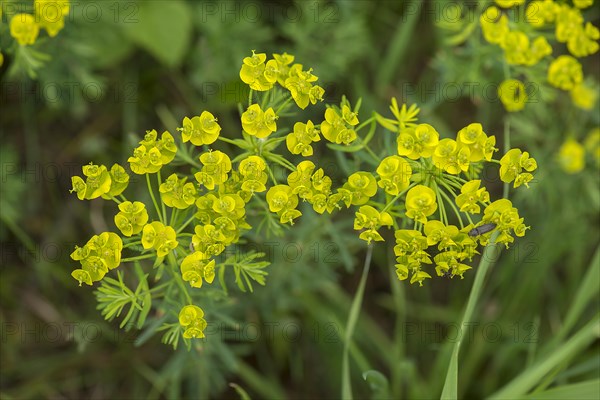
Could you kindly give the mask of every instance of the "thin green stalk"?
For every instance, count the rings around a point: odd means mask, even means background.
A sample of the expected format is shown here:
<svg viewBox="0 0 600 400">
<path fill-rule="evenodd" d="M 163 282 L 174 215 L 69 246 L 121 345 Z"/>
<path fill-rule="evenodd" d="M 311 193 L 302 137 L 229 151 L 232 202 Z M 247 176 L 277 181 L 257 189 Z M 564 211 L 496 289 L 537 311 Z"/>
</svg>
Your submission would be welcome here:
<svg viewBox="0 0 600 400">
<path fill-rule="evenodd" d="M 195 215 L 192 215 L 176 232 L 176 234 L 179 234 L 184 229 L 195 219 Z"/>
<path fill-rule="evenodd" d="M 416 183 L 412 183 L 408 188 L 401 192 L 397 195 L 389 202 L 388 202 L 384 208 L 381 212 L 385 212 L 392 207 L 395 202 L 409 190 L 413 187 L 416 186 Z"/>
<path fill-rule="evenodd" d="M 510 149 L 510 124 L 509 120 L 505 117 L 504 122 L 504 153 L 506 154 Z M 504 199 L 508 199 L 509 193 L 509 183 L 505 182 L 503 188 L 503 197 Z"/>
<path fill-rule="evenodd" d="M 167 222 L 167 215 L 166 211 L 165 204 L 162 200 L 162 197 L 160 202 L 162 210 L 163 217 L 163 221 Z M 160 187 L 162 183 L 160 169 L 157 173 L 158 186 L 160 189 Z"/>
<path fill-rule="evenodd" d="M 291 96 L 287 98 L 284 103 L 279 106 L 275 112 L 276 115 L 279 115 L 280 111 L 291 102 L 293 98 Z"/>
<path fill-rule="evenodd" d="M 485 249 L 482 255 L 476 274 L 475 279 L 460 326 L 460 330 L 461 334 L 454 344 L 452 353 L 441 397 L 441 399 L 458 399 L 458 359 L 460 348 L 464 334 L 467 330 L 471 322 L 476 305 L 483 289 L 484 280 L 488 270 L 490 269 L 497 259 L 497 251 L 502 248 L 495 242 L 499 232 L 494 232 L 489 244 Z"/>
<path fill-rule="evenodd" d="M 373 247 L 372 245 L 368 245 L 362 274 L 360 282 L 352 303 L 344 337 L 344 343 L 342 367 L 342 377 L 341 398 L 352 400 L 352 391 L 350 379 L 349 356 L 349 352 L 350 344 L 356 324 L 362 303 L 367 278 L 371 262 Z"/>
<path fill-rule="evenodd" d="M 123 248 L 127 248 L 132 246 L 141 244 L 141 241 L 133 241 L 135 242 L 131 242 L 123 245 Z"/>
<path fill-rule="evenodd" d="M 545 376 L 558 366 L 577 355 L 578 352 L 590 345 L 600 337 L 600 317 L 597 315 L 591 320 L 566 342 L 557 349 L 531 367 L 528 368 L 505 386 L 491 396 L 490 399 L 522 398 Z"/>
<path fill-rule="evenodd" d="M 134 256 L 136 257 L 123 258 L 122 257 L 121 262 L 130 262 L 135 261 L 152 258 L 156 258 L 156 254 L 145 254 L 147 255 Z"/>
<path fill-rule="evenodd" d="M 170 226 L 174 226 L 174 224 L 176 221 L 179 213 L 179 209 L 177 208 L 172 208 L 170 222 Z"/>
<path fill-rule="evenodd" d="M 146 178 L 149 192 L 157 213 L 159 218 L 160 222 L 164 223 L 164 221 L 162 218 L 161 212 L 155 197 L 151 183 L 149 173 L 146 173 Z"/>
</svg>

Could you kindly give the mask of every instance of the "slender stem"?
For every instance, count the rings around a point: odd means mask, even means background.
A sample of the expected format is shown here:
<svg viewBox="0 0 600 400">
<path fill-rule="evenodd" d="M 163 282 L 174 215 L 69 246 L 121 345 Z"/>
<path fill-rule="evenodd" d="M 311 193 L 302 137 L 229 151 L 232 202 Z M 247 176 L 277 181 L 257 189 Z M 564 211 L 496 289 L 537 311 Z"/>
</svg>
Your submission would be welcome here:
<svg viewBox="0 0 600 400">
<path fill-rule="evenodd" d="M 163 217 L 163 221 L 166 222 L 167 222 L 167 215 L 166 211 L 165 204 L 162 200 L 162 197 L 160 202 L 162 210 Z M 157 174 L 158 185 L 159 189 L 162 183 L 160 169 Z"/>
<path fill-rule="evenodd" d="M 146 259 L 152 258 L 156 258 L 156 254 L 154 253 L 150 254 L 149 254 L 132 257 L 127 258 L 123 258 L 122 257 L 121 262 L 129 262 Z"/>
<path fill-rule="evenodd" d="M 249 90 L 248 101 L 248 106 L 249 108 L 252 103 L 252 99 L 253 91 L 252 89 Z"/>
<path fill-rule="evenodd" d="M 179 213 L 179 209 L 177 208 L 172 208 L 170 222 L 169 226 L 174 226 L 174 222 L 175 223 Z"/>
<path fill-rule="evenodd" d="M 408 188 L 401 192 L 396 196 L 389 202 L 386 205 L 382 211 L 381 210 L 382 213 L 386 211 L 391 208 L 396 201 L 409 190 L 416 185 L 416 183 L 412 183 Z"/>
<path fill-rule="evenodd" d="M 475 279 L 460 326 L 460 332 L 467 332 L 472 319 L 474 310 L 483 289 L 484 282 L 487 272 L 496 261 L 498 257 L 498 252 L 502 249 L 495 242 L 499 232 L 494 232 L 488 246 L 484 249 L 476 274 Z M 462 340 L 465 335 L 462 335 L 455 341 L 449 365 L 441 398 L 444 399 L 457 399 L 458 362 L 458 357 Z"/>
<path fill-rule="evenodd" d="M 279 115 L 280 111 L 291 102 L 293 98 L 291 96 L 287 98 L 283 104 L 279 106 L 275 112 L 276 115 Z"/>
<path fill-rule="evenodd" d="M 377 118 L 374 116 L 372 116 L 372 117 L 361 123 L 355 130 L 357 132 L 365 126 L 369 124 L 374 120 Z"/>
<path fill-rule="evenodd" d="M 119 197 L 123 202 L 128 201 L 124 195 L 120 194 Z"/>
<path fill-rule="evenodd" d="M 127 248 L 132 246 L 141 244 L 141 241 L 133 241 L 135 242 L 131 242 L 123 245 L 123 248 Z"/>
<path fill-rule="evenodd" d="M 234 140 L 220 136 L 219 135 L 218 140 L 219 140 L 223 141 L 227 143 L 232 144 L 237 146 L 237 144 Z"/>
<path fill-rule="evenodd" d="M 504 153 L 506 154 L 510 149 L 510 124 L 509 120 L 505 117 L 504 122 Z M 510 184 L 507 182 L 505 182 L 503 188 L 503 197 L 504 199 L 508 199 L 509 195 L 509 190 Z"/>
<path fill-rule="evenodd" d="M 146 173 L 146 178 L 149 192 L 154 205 L 159 218 L 160 222 L 164 223 L 157 201 L 156 201 L 152 186 L 150 180 L 150 178 L 149 173 Z"/>
<path fill-rule="evenodd" d="M 445 211 L 445 207 L 443 205 L 443 201 L 440 192 L 439 185 L 435 184 L 435 191 L 438 204 L 441 222 L 443 222 L 447 227 L 448 223 L 448 220 L 447 215 Z"/>
<path fill-rule="evenodd" d="M 195 215 L 192 215 L 176 232 L 176 234 L 178 234 L 182 231 L 195 219 Z"/>
<path fill-rule="evenodd" d="M 123 202 L 113 196 L 110 196 L 110 199 L 114 201 L 115 203 L 120 204 Z"/>
<path fill-rule="evenodd" d="M 172 268 L 171 271 L 178 285 L 181 289 L 189 305 L 194 303 L 193 302 L 186 286 L 183 280 L 181 275 L 178 271 L 177 263 L 174 256 L 171 251 L 168 256 L 169 263 Z"/>
<path fill-rule="evenodd" d="M 342 370 L 342 378 L 341 399 L 352 399 L 352 391 L 350 378 L 349 357 L 349 352 L 350 344 L 356 324 L 362 303 L 366 282 L 370 267 L 373 249 L 373 245 L 368 245 L 362 274 L 360 282 L 352 303 L 349 316 L 346 327 L 343 353 Z"/>
</svg>

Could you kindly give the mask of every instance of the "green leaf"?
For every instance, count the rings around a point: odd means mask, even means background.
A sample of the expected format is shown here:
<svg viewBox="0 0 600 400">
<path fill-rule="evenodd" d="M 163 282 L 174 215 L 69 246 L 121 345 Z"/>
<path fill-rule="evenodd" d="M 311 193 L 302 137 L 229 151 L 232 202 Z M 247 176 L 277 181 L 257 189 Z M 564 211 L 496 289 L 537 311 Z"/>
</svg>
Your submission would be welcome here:
<svg viewBox="0 0 600 400">
<path fill-rule="evenodd" d="M 234 267 L 235 281 L 239 289 L 244 292 L 248 289 L 251 292 L 253 292 L 252 281 L 253 281 L 263 286 L 265 285 L 265 278 L 268 273 L 263 269 L 271 263 L 267 261 L 262 261 L 254 262 L 255 259 L 264 257 L 265 253 L 252 251 L 244 256 L 237 255 L 229 257 L 224 263 L 226 265 L 231 265 Z"/>
<path fill-rule="evenodd" d="M 233 388 L 240 396 L 240 399 L 243 400 L 251 400 L 251 398 L 248 394 L 242 387 L 235 383 L 230 383 L 229 386 Z"/>
<path fill-rule="evenodd" d="M 179 65 L 188 49 L 192 31 L 191 11 L 186 3 L 178 0 L 169 1 L 140 1 L 135 3 L 139 11 L 134 14 L 131 23 L 123 23 L 122 26 L 126 35 L 135 43 L 146 50 L 163 63 L 171 67 Z"/>
<path fill-rule="evenodd" d="M 389 383 L 387 377 L 380 372 L 375 370 L 368 370 L 363 373 L 363 378 L 368 383 L 373 395 L 373 398 L 389 398 Z"/>
<path fill-rule="evenodd" d="M 540 400 L 559 400 L 563 399 L 567 400 L 574 399 L 597 399 L 600 391 L 600 379 L 596 379 L 578 383 L 556 387 L 545 391 L 522 397 L 522 399 L 531 400 L 535 399 Z"/>
</svg>

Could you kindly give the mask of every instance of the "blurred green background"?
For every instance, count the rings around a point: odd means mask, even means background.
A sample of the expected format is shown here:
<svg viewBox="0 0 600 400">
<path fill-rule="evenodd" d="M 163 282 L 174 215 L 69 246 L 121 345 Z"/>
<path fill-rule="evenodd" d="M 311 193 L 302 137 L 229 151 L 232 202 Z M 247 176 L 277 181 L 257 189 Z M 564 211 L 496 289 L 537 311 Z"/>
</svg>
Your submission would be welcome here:
<svg viewBox="0 0 600 400">
<path fill-rule="evenodd" d="M 52 56 L 33 80 L 21 71 L 9 71 L 15 60 L 7 53 L 0 71 L 1 162 L 0 398 L 239 398 L 231 382 L 243 388 L 254 398 L 339 398 L 344 329 L 366 249 L 352 228 L 352 212 L 327 217 L 308 212 L 280 239 L 250 233 L 247 240 L 271 251 L 266 287 L 256 286 L 254 293 L 231 292 L 209 330 L 207 343 L 191 352 L 162 345 L 158 336 L 141 340 L 137 331 L 119 331 L 118 321 L 105 322 L 97 310 L 92 288 L 79 287 L 69 274 L 75 265 L 69 256 L 75 244 L 83 244 L 94 234 L 112 228 L 112 209 L 103 201 L 82 202 L 69 193 L 71 179 L 85 163 L 123 164 L 146 129 L 175 131 L 182 118 L 208 110 L 218 116 L 225 136 L 235 137 L 239 131 L 237 104 L 248 97 L 238 75 L 241 61 L 250 51 L 294 54 L 297 62 L 313 69 L 325 91 L 325 102 L 338 103 L 344 93 L 353 104 L 362 97 L 362 120 L 375 110 L 387 116 L 390 97 L 421 107 L 420 121 L 433 124 L 443 136 L 450 136 L 471 122 L 479 122 L 501 142 L 504 118 L 511 118 L 512 146 L 528 150 L 538 161 L 539 169 L 531 189 L 511 192 L 511 198 L 532 230 L 502 254 L 486 280 L 472 330 L 464 333 L 459 372 L 459 397 L 480 398 L 497 391 L 527 367 L 561 347 L 567 337 L 598 316 L 600 195 L 598 167 L 591 159 L 583 172 L 567 176 L 555 162 L 558 149 L 569 132 L 581 138 L 600 123 L 598 108 L 584 117 L 574 112 L 567 96 L 555 98 L 533 97 L 524 112 L 508 117 L 496 97 L 484 94 L 485 85 L 497 85 L 503 77 L 499 58 L 476 40 L 456 47 L 445 44 L 448 32 L 438 27 L 449 2 L 389 1 L 208 2 L 171 0 L 133 1 L 106 0 L 74 2 L 64 28 L 55 38 L 40 38 L 34 48 Z M 351 352 L 352 385 L 356 398 L 433 398 L 441 394 L 453 340 L 476 273 L 470 271 L 463 280 L 432 279 L 423 288 L 396 280 L 391 231 L 384 244 L 377 244 Z M 568 362 L 544 375 L 542 387 L 597 379 L 600 372 L 599 341 L 575 349 Z M 323 148 L 317 150 L 319 164 L 341 182 L 351 161 Z M 9 7 L 32 7 L 30 2 L 3 2 L 1 50 L 10 45 L 6 17 Z M 582 60 L 586 74 L 598 82 L 599 60 L 597 55 Z M 501 196 L 502 184 L 492 172 L 487 176 L 493 199 Z M 301 116 L 320 121 L 325 106 L 320 104 Z M 361 375 L 368 370 L 380 371 L 372 386 Z M 385 132 L 373 138 L 374 148 L 383 149 Z M 584 14 L 598 24 L 598 8 Z M 477 2 L 461 3 L 467 11 Z"/>
</svg>

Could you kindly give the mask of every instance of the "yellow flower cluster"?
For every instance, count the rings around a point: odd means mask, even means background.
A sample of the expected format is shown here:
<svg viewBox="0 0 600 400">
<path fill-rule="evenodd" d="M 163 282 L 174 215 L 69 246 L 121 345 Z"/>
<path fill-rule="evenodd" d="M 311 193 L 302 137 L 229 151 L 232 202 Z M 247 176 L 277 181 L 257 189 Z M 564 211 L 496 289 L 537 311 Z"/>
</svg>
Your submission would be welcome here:
<svg viewBox="0 0 600 400">
<path fill-rule="evenodd" d="M 591 5 L 592 1 L 576 2 L 575 7 L 549 0 L 536 0 L 529 3 L 525 10 L 526 22 L 536 30 L 544 30 L 548 28 L 554 28 L 553 36 L 557 44 L 565 43 L 571 55 L 562 55 L 550 61 L 547 67 L 547 79 L 550 84 L 562 90 L 570 91 L 573 102 L 577 107 L 588 110 L 592 109 L 598 92 L 584 85 L 582 68 L 577 58 L 585 57 L 596 53 L 599 47 L 600 30 L 589 22 L 585 22 L 580 10 Z M 523 26 L 515 30 L 509 20 L 510 8 L 524 4 L 524 1 L 495 1 L 505 11 L 491 5 L 480 15 L 480 24 L 485 40 L 504 49 L 504 57 L 508 65 L 533 66 L 552 54 L 552 48 L 543 31 L 537 36 Z M 522 111 L 527 101 L 527 95 L 523 83 L 514 79 L 506 79 L 498 89 L 499 97 L 508 112 Z"/>
<path fill-rule="evenodd" d="M 123 167 L 118 164 L 114 164 L 109 171 L 105 165 L 95 165 L 91 163 L 82 167 L 83 175 L 86 177 L 85 182 L 80 176 L 73 176 L 71 180 L 72 182 L 72 188 L 70 192 L 76 192 L 77 196 L 80 200 L 90 200 L 100 197 L 107 199 L 117 196 L 125 190 L 129 182 L 129 176 L 125 171 Z"/>
<path fill-rule="evenodd" d="M 121 239 L 117 234 L 110 232 L 105 232 L 99 235 L 95 235 L 88 241 L 84 247 L 76 247 L 74 252 L 70 255 L 72 259 L 81 263 L 81 269 L 74 270 L 71 275 L 78 281 L 80 286 L 84 283 L 91 286 L 93 282 L 102 280 L 107 272 L 118 267 L 121 261 L 121 252 L 123 247 L 123 243 Z"/>
<path fill-rule="evenodd" d="M 39 34 L 40 29 L 45 29 L 50 37 L 55 37 L 64 26 L 64 20 L 69 12 L 70 5 L 68 0 L 34 0 L 34 14 L 21 13 L 12 16 L 10 23 L 10 35 L 22 46 L 30 45 L 34 44 Z"/>
<path fill-rule="evenodd" d="M 253 49 L 252 56 L 243 58 L 243 64 L 240 71 L 240 77 L 243 82 L 249 85 L 252 90 L 261 91 L 271 90 L 276 83 L 288 90 L 299 108 L 304 109 L 310 104 L 315 104 L 323 99 L 324 89 L 317 85 L 312 84 L 319 79 L 312 74 L 312 69 L 305 71 L 301 64 L 292 64 L 295 57 L 286 53 L 280 54 L 273 54 L 273 59 L 267 60 L 266 53 L 258 53 L 257 55 Z"/>
</svg>

